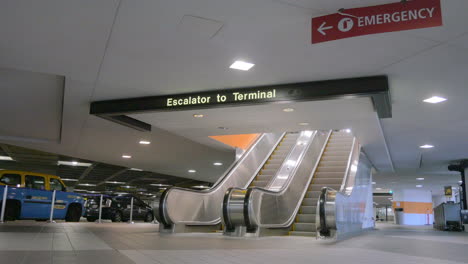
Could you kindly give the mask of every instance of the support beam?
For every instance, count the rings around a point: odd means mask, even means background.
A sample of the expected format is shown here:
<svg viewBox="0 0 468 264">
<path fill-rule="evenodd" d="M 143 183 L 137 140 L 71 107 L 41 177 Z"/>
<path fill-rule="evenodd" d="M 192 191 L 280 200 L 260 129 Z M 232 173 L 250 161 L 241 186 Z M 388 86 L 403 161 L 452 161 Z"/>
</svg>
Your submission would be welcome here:
<svg viewBox="0 0 468 264">
<path fill-rule="evenodd" d="M 105 184 L 106 182 L 111 180 L 115 178 L 129 170 L 130 169 L 127 168 L 120 170 L 113 174 L 97 184 L 97 186 L 99 186 Z"/>
<path fill-rule="evenodd" d="M 392 109 L 387 75 L 368 77 L 321 81 L 276 85 L 219 90 L 163 96 L 154 96 L 114 100 L 91 102 L 90 114 L 142 131 L 151 131 L 151 125 L 127 116 L 132 114 L 168 111 L 179 111 L 199 109 L 233 107 L 250 105 L 292 102 L 314 101 L 363 97 L 369 97 L 372 101 L 379 118 L 392 118 Z"/>
<path fill-rule="evenodd" d="M 77 182 L 75 183 L 77 184 L 88 175 L 89 175 L 89 173 L 99 164 L 97 163 L 93 163 L 92 165 L 86 168 L 84 172 L 80 175 Z"/>
</svg>

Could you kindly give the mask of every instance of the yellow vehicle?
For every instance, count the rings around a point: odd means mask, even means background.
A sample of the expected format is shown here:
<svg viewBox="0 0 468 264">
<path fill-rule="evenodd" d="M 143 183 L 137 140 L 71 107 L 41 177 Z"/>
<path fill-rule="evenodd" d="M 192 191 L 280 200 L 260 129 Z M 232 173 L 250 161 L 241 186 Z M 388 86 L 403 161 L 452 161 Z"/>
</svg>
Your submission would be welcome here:
<svg viewBox="0 0 468 264">
<path fill-rule="evenodd" d="M 55 190 L 60 191 L 66 191 L 66 186 L 60 178 L 59 176 L 52 175 L 39 173 L 22 171 L 10 170 L 0 170 L 0 185 L 6 185 L 19 188 L 27 188 L 34 189 L 51 191 Z"/>
</svg>

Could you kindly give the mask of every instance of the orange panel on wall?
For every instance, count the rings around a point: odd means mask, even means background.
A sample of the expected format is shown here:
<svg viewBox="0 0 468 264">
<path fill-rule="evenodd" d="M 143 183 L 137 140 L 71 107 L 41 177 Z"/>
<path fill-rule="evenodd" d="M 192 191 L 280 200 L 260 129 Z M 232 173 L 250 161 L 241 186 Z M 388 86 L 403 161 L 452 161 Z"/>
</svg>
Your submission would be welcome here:
<svg viewBox="0 0 468 264">
<path fill-rule="evenodd" d="M 403 208 L 403 212 L 405 213 L 414 214 L 427 214 L 427 213 L 431 214 L 433 213 L 433 209 L 432 208 L 433 204 L 431 203 L 417 202 L 398 202 L 394 201 L 393 204 L 393 208 Z M 399 206 L 397 206 L 397 203 L 399 203 Z"/>
<path fill-rule="evenodd" d="M 260 134 L 242 134 L 238 135 L 227 135 L 215 136 L 211 136 L 209 137 L 225 144 L 233 147 L 237 147 L 245 150 L 249 148 L 252 143 L 256 140 L 259 135 Z"/>
</svg>

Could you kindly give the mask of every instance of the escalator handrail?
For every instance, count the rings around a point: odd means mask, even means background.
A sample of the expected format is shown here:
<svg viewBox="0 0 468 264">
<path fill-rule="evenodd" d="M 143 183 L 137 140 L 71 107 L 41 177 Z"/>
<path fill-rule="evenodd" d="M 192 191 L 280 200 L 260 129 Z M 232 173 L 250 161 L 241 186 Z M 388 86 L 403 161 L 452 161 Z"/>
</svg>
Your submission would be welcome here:
<svg viewBox="0 0 468 264">
<path fill-rule="evenodd" d="M 249 221 L 246 221 L 246 227 L 252 229 L 256 226 L 252 226 L 251 215 L 252 201 L 251 196 L 252 192 L 257 191 L 263 194 L 269 194 L 275 196 L 280 196 L 284 194 L 287 190 L 291 183 L 297 171 L 302 164 L 304 157 L 318 132 L 319 131 L 315 131 L 315 134 L 312 136 L 308 146 L 301 155 L 301 160 L 297 162 L 297 164 L 292 173 L 293 176 L 288 178 L 288 180 L 282 187 L 279 191 L 274 191 L 259 187 L 249 187 L 248 192 L 248 203 L 243 204 L 247 207 L 243 210 L 247 215 L 243 216 Z M 306 194 L 308 188 L 305 188 L 301 196 L 292 215 L 285 223 L 280 224 L 276 224 L 273 226 L 279 228 L 290 226 L 295 217 Z M 329 141 L 332 131 L 329 131 L 326 139 L 318 159 L 312 170 L 312 172 L 309 180 L 309 184 L 320 162 L 320 160 L 326 148 L 327 142 Z M 273 227 L 272 225 L 267 227 Z"/>
</svg>

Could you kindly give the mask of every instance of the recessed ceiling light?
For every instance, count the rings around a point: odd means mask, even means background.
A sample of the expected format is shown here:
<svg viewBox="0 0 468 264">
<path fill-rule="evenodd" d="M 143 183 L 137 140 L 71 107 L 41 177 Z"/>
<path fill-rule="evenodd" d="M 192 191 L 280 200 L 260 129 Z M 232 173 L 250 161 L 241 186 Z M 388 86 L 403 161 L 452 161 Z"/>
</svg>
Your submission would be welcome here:
<svg viewBox="0 0 468 264">
<path fill-rule="evenodd" d="M 420 147 L 420 148 L 425 149 L 430 149 L 435 147 L 432 145 L 426 144 L 421 146 Z"/>
<path fill-rule="evenodd" d="M 417 188 L 422 188 L 424 186 L 422 185 L 416 185 Z"/>
<path fill-rule="evenodd" d="M 377 182 L 372 182 L 373 185 L 377 184 L 375 183 Z"/>
<path fill-rule="evenodd" d="M 224 130 L 228 130 L 228 128 L 226 127 L 218 127 L 218 129 Z"/>
<path fill-rule="evenodd" d="M 88 167 L 89 167 L 93 164 L 89 163 L 88 163 L 73 161 L 59 161 L 58 160 L 57 165 L 77 166 Z"/>
<path fill-rule="evenodd" d="M 351 133 L 351 129 L 345 129 L 346 134 L 347 133 Z"/>
<path fill-rule="evenodd" d="M 382 190 L 382 188 L 376 188 L 376 190 Z"/>
<path fill-rule="evenodd" d="M 0 156 L 0 160 L 13 161 L 13 159 L 11 157 L 7 156 Z"/>
<path fill-rule="evenodd" d="M 426 178 L 416 178 L 416 180 L 421 181 L 422 181 Z"/>
<path fill-rule="evenodd" d="M 460 181 L 457 183 L 461 184 L 464 182 Z"/>
<path fill-rule="evenodd" d="M 442 97 L 436 96 L 434 96 L 430 98 L 424 100 L 424 102 L 429 103 L 435 104 L 443 102 L 447 100 L 447 99 Z"/>
<path fill-rule="evenodd" d="M 129 159 L 133 157 L 130 155 L 122 155 L 122 158 Z"/>
<path fill-rule="evenodd" d="M 152 142 L 145 140 L 141 140 L 140 139 L 139 144 L 146 145 L 152 144 L 150 143 Z"/>
<path fill-rule="evenodd" d="M 189 173 L 196 173 L 196 170 L 190 169 L 192 170 L 188 170 Z"/>
<path fill-rule="evenodd" d="M 78 179 L 62 178 L 60 178 L 64 181 L 78 181 Z"/>
<path fill-rule="evenodd" d="M 125 184 L 125 182 L 111 181 L 106 181 L 106 183 L 113 184 Z"/>
<path fill-rule="evenodd" d="M 151 186 L 155 186 L 159 187 L 164 186 L 171 186 L 173 185 L 163 184 L 150 184 Z"/>
<path fill-rule="evenodd" d="M 294 112 L 295 109 L 293 108 L 284 108 L 283 111 L 286 112 Z"/>
<path fill-rule="evenodd" d="M 250 70 L 255 64 L 243 61 L 237 60 L 239 61 L 235 61 L 230 67 L 231 69 L 235 69 L 239 70 L 246 71 Z"/>
<path fill-rule="evenodd" d="M 80 183 L 76 185 L 80 186 L 98 186 L 96 184 L 84 183 Z"/>
<path fill-rule="evenodd" d="M 131 171 L 144 171 L 142 169 L 134 168 L 130 168 Z"/>
<path fill-rule="evenodd" d="M 202 114 L 194 114 L 193 117 L 196 118 L 202 118 L 205 116 Z"/>
<path fill-rule="evenodd" d="M 304 123 L 299 123 L 300 126 L 308 126 L 309 124 L 310 123 L 302 122 Z"/>
<path fill-rule="evenodd" d="M 213 164 L 213 165 L 218 166 L 222 166 L 223 164 L 224 163 L 216 162 L 214 163 Z"/>
</svg>

